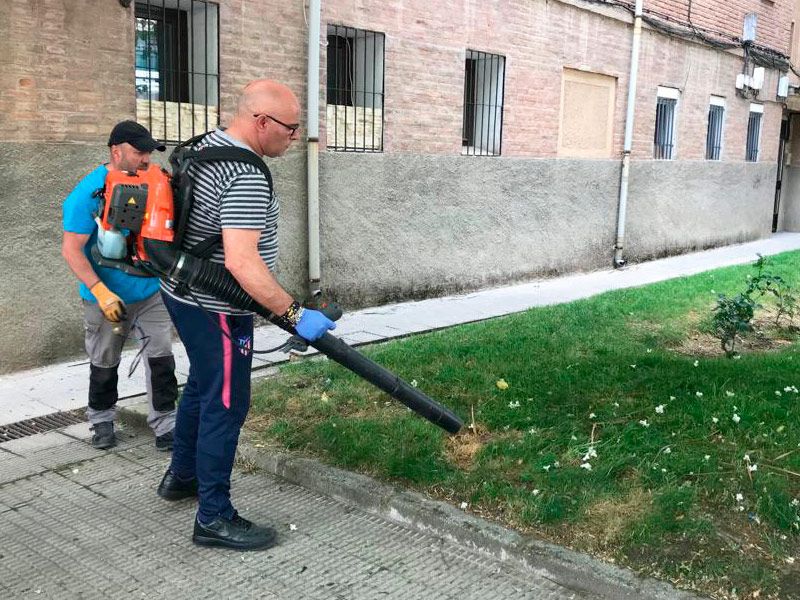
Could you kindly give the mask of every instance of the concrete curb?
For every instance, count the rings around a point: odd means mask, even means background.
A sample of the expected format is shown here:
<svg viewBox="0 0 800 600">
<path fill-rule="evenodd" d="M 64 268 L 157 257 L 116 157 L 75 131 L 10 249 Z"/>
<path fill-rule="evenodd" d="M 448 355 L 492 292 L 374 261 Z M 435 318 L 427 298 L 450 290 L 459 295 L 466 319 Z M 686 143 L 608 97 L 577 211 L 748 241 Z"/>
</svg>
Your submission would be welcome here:
<svg viewBox="0 0 800 600">
<path fill-rule="evenodd" d="M 590 556 L 520 534 L 460 510 L 444 502 L 433 500 L 418 493 L 394 487 L 363 475 L 345 471 L 297 455 L 258 448 L 244 431 L 239 446 L 239 458 L 270 474 L 314 492 L 349 503 L 392 522 L 440 537 L 479 551 L 545 578 L 576 592 L 579 597 L 624 600 L 695 600 L 700 597 L 677 589 L 664 582 L 637 577 L 633 572 L 601 561 Z M 146 427 L 147 404 L 140 403 L 119 407 L 120 420 L 132 426 Z"/>
</svg>

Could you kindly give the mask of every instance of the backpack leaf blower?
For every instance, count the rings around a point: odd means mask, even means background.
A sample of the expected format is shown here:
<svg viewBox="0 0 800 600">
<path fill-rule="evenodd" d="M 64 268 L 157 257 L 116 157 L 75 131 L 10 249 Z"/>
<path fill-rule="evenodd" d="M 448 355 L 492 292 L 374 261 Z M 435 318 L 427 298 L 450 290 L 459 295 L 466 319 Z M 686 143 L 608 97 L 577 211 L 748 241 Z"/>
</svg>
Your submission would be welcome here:
<svg viewBox="0 0 800 600">
<path fill-rule="evenodd" d="M 190 163 L 214 160 L 237 160 L 254 164 L 272 181 L 268 170 L 262 159 L 252 152 L 233 147 L 192 150 L 191 145 L 203 136 L 198 136 L 178 147 L 170 158 L 174 177 L 153 163 L 147 170 L 134 173 L 111 171 L 107 176 L 103 193 L 103 211 L 99 218 L 98 243 L 91 251 L 99 265 L 117 268 L 134 275 L 170 279 L 191 288 L 205 292 L 238 308 L 259 314 L 294 336 L 298 334 L 291 326 L 254 300 L 223 265 L 181 249 L 181 242 L 191 206 L 191 180 L 187 172 Z M 434 424 L 452 434 L 458 433 L 463 424 L 457 415 L 383 367 L 366 357 L 337 337 L 327 333 L 309 344 L 331 359 L 368 381 Z"/>
</svg>

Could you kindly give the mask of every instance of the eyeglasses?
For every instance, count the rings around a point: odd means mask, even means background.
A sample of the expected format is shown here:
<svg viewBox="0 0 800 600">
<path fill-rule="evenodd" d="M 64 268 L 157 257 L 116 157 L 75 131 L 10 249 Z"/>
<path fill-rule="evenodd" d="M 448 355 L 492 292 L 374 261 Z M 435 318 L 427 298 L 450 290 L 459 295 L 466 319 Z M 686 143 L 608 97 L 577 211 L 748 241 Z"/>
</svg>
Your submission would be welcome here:
<svg viewBox="0 0 800 600">
<path fill-rule="evenodd" d="M 286 128 L 290 132 L 290 136 L 295 134 L 296 131 L 300 128 L 300 124 L 287 124 L 272 116 L 268 114 L 262 113 L 254 114 L 253 113 L 253 117 L 258 118 L 263 116 L 268 118 L 282 126 Z"/>
</svg>

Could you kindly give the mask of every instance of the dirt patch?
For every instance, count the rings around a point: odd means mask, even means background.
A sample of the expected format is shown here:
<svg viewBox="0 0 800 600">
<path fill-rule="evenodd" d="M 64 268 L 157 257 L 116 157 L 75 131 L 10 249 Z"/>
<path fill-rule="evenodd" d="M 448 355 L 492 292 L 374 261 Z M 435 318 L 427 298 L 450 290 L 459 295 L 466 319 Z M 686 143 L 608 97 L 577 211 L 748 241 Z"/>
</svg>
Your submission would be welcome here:
<svg viewBox="0 0 800 600">
<path fill-rule="evenodd" d="M 469 471 L 473 469 L 476 457 L 483 448 L 493 437 L 482 425 L 474 423 L 465 428 L 457 435 L 449 436 L 446 440 L 446 444 L 445 453 L 450 463 L 465 471 Z"/>
<path fill-rule="evenodd" d="M 592 545 L 604 548 L 615 545 L 624 534 L 628 526 L 639 519 L 648 511 L 652 501 L 652 495 L 640 488 L 635 488 L 626 497 L 601 500 L 588 507 L 585 513 L 585 520 L 580 531 L 575 532 L 576 536 L 589 535 L 591 540 L 582 540 L 586 542 L 591 541 Z"/>
<path fill-rule="evenodd" d="M 719 339 L 707 333 L 693 332 L 679 345 L 672 349 L 676 352 L 684 356 L 715 357 L 722 357 L 726 356 Z M 737 337 L 735 349 L 737 354 L 742 354 L 758 352 L 773 352 L 781 350 L 792 344 L 791 340 L 769 336 L 764 332 L 755 331 L 742 336 Z"/>
<path fill-rule="evenodd" d="M 788 322 L 784 317 L 780 322 L 782 326 L 776 326 L 775 321 L 777 314 L 777 309 L 773 306 L 766 306 L 759 310 L 752 322 L 753 330 L 737 337 L 735 349 L 737 353 L 742 354 L 758 352 L 772 352 L 779 351 L 791 345 L 798 331 L 797 326 L 788 326 Z M 679 344 L 672 348 L 675 352 L 687 356 L 722 357 L 726 355 L 721 346 L 720 340 L 709 333 L 699 331 L 695 329 Z"/>
</svg>

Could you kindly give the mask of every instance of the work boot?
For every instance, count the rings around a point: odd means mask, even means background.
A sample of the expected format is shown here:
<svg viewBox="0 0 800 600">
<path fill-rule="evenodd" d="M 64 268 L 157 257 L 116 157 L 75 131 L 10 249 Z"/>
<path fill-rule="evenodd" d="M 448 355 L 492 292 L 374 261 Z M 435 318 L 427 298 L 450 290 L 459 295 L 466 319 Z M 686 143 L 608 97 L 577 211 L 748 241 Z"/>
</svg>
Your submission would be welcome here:
<svg viewBox="0 0 800 600">
<path fill-rule="evenodd" d="M 207 525 L 202 524 L 196 517 L 192 540 L 195 544 L 207 546 L 216 546 L 240 550 L 251 550 L 266 549 L 276 545 L 276 532 L 273 528 L 259 526 L 239 516 L 235 511 L 230 520 L 220 516 Z"/>
<path fill-rule="evenodd" d="M 167 452 L 173 450 L 174 439 L 173 430 L 166 433 L 155 438 L 155 446 L 158 451 Z"/>
<path fill-rule="evenodd" d="M 95 424 L 91 428 L 94 432 L 91 443 L 94 448 L 103 450 L 111 448 L 116 445 L 116 440 L 113 422 L 108 421 Z"/>
<path fill-rule="evenodd" d="M 171 501 L 176 501 L 192 497 L 196 497 L 198 488 L 197 479 L 193 478 L 189 480 L 182 480 L 178 478 L 168 469 L 162 479 L 157 489 L 157 495 L 166 500 Z"/>
</svg>

